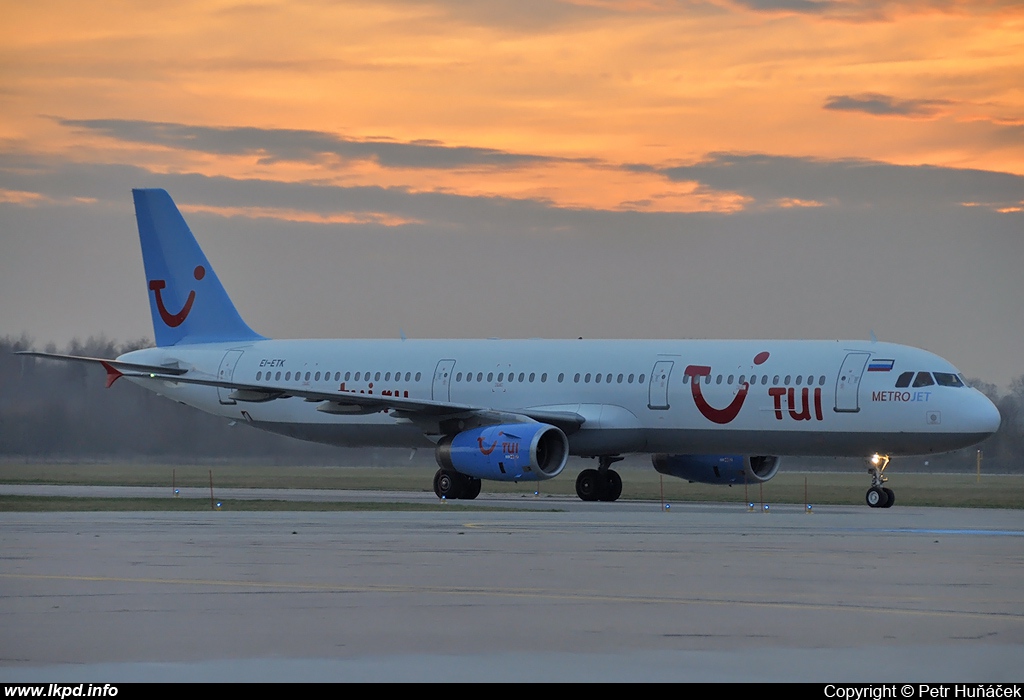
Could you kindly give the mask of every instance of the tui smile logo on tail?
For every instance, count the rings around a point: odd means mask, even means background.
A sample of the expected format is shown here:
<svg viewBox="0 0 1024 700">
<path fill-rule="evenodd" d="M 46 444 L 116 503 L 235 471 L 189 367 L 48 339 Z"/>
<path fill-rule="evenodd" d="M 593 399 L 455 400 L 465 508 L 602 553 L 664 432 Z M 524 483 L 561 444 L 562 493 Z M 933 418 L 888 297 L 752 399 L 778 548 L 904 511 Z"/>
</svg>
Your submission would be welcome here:
<svg viewBox="0 0 1024 700">
<path fill-rule="evenodd" d="M 161 318 L 168 327 L 174 328 L 180 326 L 188 316 L 196 296 L 195 290 L 190 290 L 188 297 L 183 307 L 178 312 L 171 314 L 166 308 L 160 291 L 166 287 L 166 280 L 151 280 L 148 288 L 154 292 L 157 308 Z M 195 267 L 193 275 L 197 281 L 202 280 L 206 273 L 205 267 L 201 265 Z"/>
</svg>

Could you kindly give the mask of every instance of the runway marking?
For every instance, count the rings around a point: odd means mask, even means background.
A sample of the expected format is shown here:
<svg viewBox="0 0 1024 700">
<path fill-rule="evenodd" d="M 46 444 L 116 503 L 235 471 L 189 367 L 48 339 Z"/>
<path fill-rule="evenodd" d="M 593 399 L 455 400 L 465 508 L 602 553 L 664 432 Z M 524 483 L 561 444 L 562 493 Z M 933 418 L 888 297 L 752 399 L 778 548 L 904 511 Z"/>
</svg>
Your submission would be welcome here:
<svg viewBox="0 0 1024 700">
<path fill-rule="evenodd" d="M 538 589 L 514 589 L 438 586 L 370 585 L 350 586 L 325 583 L 236 581 L 231 580 L 115 577 L 0 573 L 0 579 L 45 580 L 54 581 L 231 587 L 264 590 L 348 593 L 380 593 L 490 596 L 510 598 L 529 598 L 576 602 L 728 606 L 774 609 L 831 611 L 842 610 L 915 616 L 993 619 L 1024 621 L 1024 613 L 944 610 L 909 609 L 892 605 L 888 607 L 873 603 L 837 603 L 833 604 L 777 601 L 758 601 L 717 598 L 681 598 L 657 595 L 632 595 L 553 591 Z"/>
<path fill-rule="evenodd" d="M 1024 537 L 1024 531 L 1008 530 L 957 529 L 937 529 L 915 528 L 896 528 L 892 529 L 879 529 L 883 532 L 920 534 L 937 535 L 937 534 L 948 535 L 974 535 L 997 536 L 1011 536 Z"/>
</svg>

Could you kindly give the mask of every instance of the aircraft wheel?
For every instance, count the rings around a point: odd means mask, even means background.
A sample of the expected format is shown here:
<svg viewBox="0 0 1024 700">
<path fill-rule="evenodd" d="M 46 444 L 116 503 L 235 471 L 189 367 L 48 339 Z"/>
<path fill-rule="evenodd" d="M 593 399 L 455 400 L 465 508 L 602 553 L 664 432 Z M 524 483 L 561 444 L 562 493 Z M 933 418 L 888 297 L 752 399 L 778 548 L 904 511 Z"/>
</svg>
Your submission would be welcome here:
<svg viewBox="0 0 1024 700">
<path fill-rule="evenodd" d="M 895 496 L 893 490 L 887 487 L 883 487 L 882 490 L 888 499 L 885 505 L 880 507 L 889 508 L 893 505 L 895 500 Z"/>
<path fill-rule="evenodd" d="M 439 469 L 435 475 L 433 484 L 435 493 L 439 499 L 456 499 L 461 496 L 463 489 L 464 482 L 460 475 L 458 474 Z"/>
<path fill-rule="evenodd" d="M 482 483 L 480 479 L 470 477 L 466 477 L 462 493 L 458 498 L 469 500 L 475 499 L 480 494 Z"/>
<path fill-rule="evenodd" d="M 888 497 L 880 487 L 871 487 L 866 494 L 866 504 L 873 508 L 885 507 L 885 503 L 888 501 Z"/>
<path fill-rule="evenodd" d="M 622 490 L 622 481 L 620 476 L 615 470 L 607 470 L 605 474 L 605 492 L 601 500 L 610 502 L 614 502 L 620 497 Z"/>
<path fill-rule="evenodd" d="M 594 501 L 599 500 L 603 490 L 601 487 L 601 478 L 599 472 L 594 469 L 585 469 L 578 476 L 576 482 L 576 491 L 579 498 L 584 501 Z"/>
</svg>

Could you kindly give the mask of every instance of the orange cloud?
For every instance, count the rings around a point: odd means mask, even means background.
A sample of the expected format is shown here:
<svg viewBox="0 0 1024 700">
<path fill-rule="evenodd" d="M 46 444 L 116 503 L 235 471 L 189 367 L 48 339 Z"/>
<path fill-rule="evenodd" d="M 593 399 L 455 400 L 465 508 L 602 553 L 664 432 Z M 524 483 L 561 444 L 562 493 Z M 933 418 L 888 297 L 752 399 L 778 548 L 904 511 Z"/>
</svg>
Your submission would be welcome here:
<svg viewBox="0 0 1024 700">
<path fill-rule="evenodd" d="M 710 152 L 766 153 L 821 158 L 856 157 L 901 164 L 936 164 L 1024 173 L 1024 140 L 1006 126 L 1023 122 L 1024 13 L 1008 3 L 883 4 L 850 2 L 790 3 L 783 13 L 772 2 L 672 3 L 579 3 L 579 7 L 553 6 L 554 19 L 520 16 L 502 19 L 488 3 L 471 10 L 444 3 L 186 3 L 174 8 L 113 2 L 90 6 L 56 0 L 8 7 L 0 38 L 6 69 L 0 97 L 0 140 L 9 148 L 54 154 L 71 160 L 134 163 L 156 171 L 382 186 L 463 194 L 545 199 L 562 207 L 650 211 L 733 211 L 746 205 L 736 194 L 703 191 L 693 183 L 672 183 L 655 173 L 615 169 L 625 163 L 667 164 L 695 160 Z M 317 162 L 263 162 L 250 155 L 204 153 L 122 142 L 61 127 L 43 114 L 70 119 L 116 118 L 217 126 L 306 129 L 360 139 L 433 140 L 444 144 L 544 156 L 550 161 L 433 171 L 327 158 Z M 852 96 L 864 106 L 867 95 L 882 95 L 891 107 L 929 109 L 928 119 L 882 119 L 868 109 L 825 109 L 835 96 Z"/>
</svg>

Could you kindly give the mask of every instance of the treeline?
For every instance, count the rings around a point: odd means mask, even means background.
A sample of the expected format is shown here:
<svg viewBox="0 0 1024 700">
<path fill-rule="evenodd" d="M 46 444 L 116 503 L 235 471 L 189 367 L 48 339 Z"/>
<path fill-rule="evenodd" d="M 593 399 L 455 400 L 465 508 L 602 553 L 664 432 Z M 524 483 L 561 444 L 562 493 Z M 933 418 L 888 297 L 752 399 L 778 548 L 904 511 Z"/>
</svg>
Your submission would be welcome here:
<svg viewBox="0 0 1024 700">
<path fill-rule="evenodd" d="M 0 338 L 0 457 L 38 459 L 84 459 L 141 458 L 187 460 L 240 459 L 276 464 L 346 464 L 363 465 L 407 463 L 409 451 L 389 449 L 361 450 L 340 448 L 303 442 L 230 422 L 164 398 L 122 379 L 110 390 L 105 389 L 104 373 L 100 368 L 82 363 L 56 362 L 15 355 L 16 350 L 37 350 L 25 336 Z M 1000 432 L 982 444 L 985 471 L 1024 472 L 1024 374 L 1012 382 L 1008 392 L 1001 392 L 997 386 L 977 379 L 970 382 L 996 403 L 1003 418 Z M 81 342 L 76 340 L 61 350 L 51 343 L 43 350 L 84 356 L 110 358 L 151 345 L 146 339 L 120 344 L 102 337 Z M 935 465 L 949 464 L 955 470 L 974 463 L 975 447 L 958 454 L 932 460 Z M 421 450 L 416 462 L 433 462 L 430 450 Z"/>
<path fill-rule="evenodd" d="M 0 338 L 0 457 L 35 459 L 99 459 L 142 458 L 183 460 L 238 459 L 272 464 L 367 465 L 391 463 L 408 458 L 409 450 L 379 450 L 345 449 L 309 443 L 236 424 L 167 399 L 122 379 L 107 391 L 103 369 L 86 363 L 59 362 L 14 355 L 18 350 L 38 350 L 28 338 Z M 120 344 L 102 337 L 72 342 L 64 349 L 49 343 L 43 351 L 93 357 L 112 358 L 129 351 L 153 345 L 150 341 L 142 340 Z"/>
</svg>

